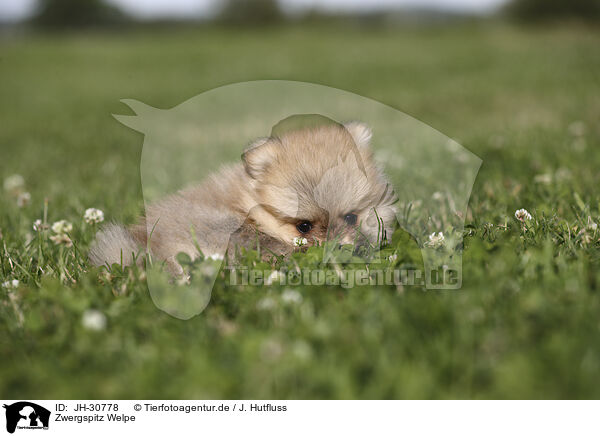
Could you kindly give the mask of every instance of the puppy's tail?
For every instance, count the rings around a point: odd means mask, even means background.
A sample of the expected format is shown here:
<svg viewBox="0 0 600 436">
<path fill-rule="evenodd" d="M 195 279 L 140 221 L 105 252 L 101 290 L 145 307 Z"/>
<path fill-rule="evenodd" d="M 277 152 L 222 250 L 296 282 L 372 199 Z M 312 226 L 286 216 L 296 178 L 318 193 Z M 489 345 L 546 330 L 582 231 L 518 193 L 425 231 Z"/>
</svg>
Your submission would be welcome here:
<svg viewBox="0 0 600 436">
<path fill-rule="evenodd" d="M 93 265 L 98 266 L 117 264 L 124 266 L 131 265 L 134 263 L 140 248 L 133 236 L 123 225 L 111 223 L 105 226 L 97 233 L 95 242 L 93 243 L 89 253 L 89 259 Z"/>
</svg>

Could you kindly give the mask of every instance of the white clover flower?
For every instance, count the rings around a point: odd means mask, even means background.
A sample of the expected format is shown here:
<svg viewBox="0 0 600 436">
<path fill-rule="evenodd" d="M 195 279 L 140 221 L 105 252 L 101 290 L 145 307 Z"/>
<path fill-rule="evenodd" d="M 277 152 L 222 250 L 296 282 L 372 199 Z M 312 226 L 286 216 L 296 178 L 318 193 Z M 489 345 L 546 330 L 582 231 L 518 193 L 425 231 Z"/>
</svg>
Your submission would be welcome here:
<svg viewBox="0 0 600 436">
<path fill-rule="evenodd" d="M 423 203 L 423 201 L 419 199 L 420 200 L 411 201 L 410 204 L 412 205 L 412 209 L 414 210 L 421 207 Z"/>
<path fill-rule="evenodd" d="M 276 301 L 272 298 L 269 297 L 265 297 L 258 301 L 256 306 L 258 310 L 263 310 L 268 311 L 274 309 L 277 305 Z"/>
<path fill-rule="evenodd" d="M 53 244 L 60 245 L 64 245 L 67 247 L 71 247 L 72 245 L 72 241 L 67 234 L 63 233 L 61 233 L 56 235 L 50 236 L 50 240 L 55 243 Z"/>
<path fill-rule="evenodd" d="M 545 174 L 539 174 L 534 177 L 534 183 L 551 184 L 552 182 L 552 174 L 548 173 L 543 173 Z"/>
<path fill-rule="evenodd" d="M 303 299 L 301 294 L 297 291 L 290 289 L 285 289 L 281 295 L 281 297 L 282 301 L 287 304 L 297 304 L 301 303 Z"/>
<path fill-rule="evenodd" d="M 445 241 L 445 240 L 444 236 L 442 232 L 437 232 L 437 236 L 435 232 L 430 235 L 429 234 L 429 239 L 426 244 L 428 246 L 432 248 L 438 248 L 444 245 Z"/>
<path fill-rule="evenodd" d="M 89 330 L 98 331 L 104 330 L 106 326 L 106 316 L 101 312 L 97 310 L 93 309 L 88 309 L 83 313 L 82 318 L 82 323 L 83 327 Z"/>
<path fill-rule="evenodd" d="M 515 218 L 523 222 L 526 220 L 531 220 L 532 218 L 531 214 L 525 209 L 519 209 L 515 211 Z"/>
<path fill-rule="evenodd" d="M 260 348 L 260 353 L 263 360 L 270 361 L 274 361 L 278 360 L 281 356 L 284 350 L 282 345 L 280 341 L 273 339 L 266 339 L 262 344 Z"/>
<path fill-rule="evenodd" d="M 33 230 L 37 232 L 40 231 L 43 224 L 41 219 L 36 219 L 33 224 Z"/>
<path fill-rule="evenodd" d="M 572 172 L 567 168 L 561 167 L 556 171 L 554 175 L 557 181 L 563 181 L 568 180 L 572 178 Z"/>
<path fill-rule="evenodd" d="M 16 201 L 19 208 L 22 208 L 28 205 L 31 201 L 31 194 L 28 192 L 23 192 L 18 195 L 18 196 Z"/>
<path fill-rule="evenodd" d="M 588 216 L 587 222 L 586 226 L 577 234 L 581 237 L 580 241 L 581 245 L 587 245 L 593 242 L 594 239 L 593 236 L 596 232 L 598 228 L 598 224 L 593 221 L 591 217 Z"/>
<path fill-rule="evenodd" d="M 214 254 L 209 255 L 206 257 L 214 261 L 220 261 L 224 259 L 224 257 L 223 255 L 218 253 L 214 253 Z"/>
<path fill-rule="evenodd" d="M 98 209 L 92 208 L 88 208 L 85 212 L 83 217 L 85 222 L 88 224 L 96 224 L 100 223 L 104 221 L 104 215 L 103 211 Z"/>
<path fill-rule="evenodd" d="M 21 175 L 15 174 L 5 178 L 3 185 L 5 191 L 12 193 L 18 192 L 24 187 L 25 183 L 24 179 Z"/>
<path fill-rule="evenodd" d="M 568 130 L 571 135 L 578 137 L 585 135 L 587 128 L 587 127 L 584 121 L 579 120 L 573 122 L 568 126 Z"/>
<path fill-rule="evenodd" d="M 52 228 L 51 226 L 53 232 L 59 235 L 63 235 L 72 231 L 73 227 L 71 223 L 65 220 L 61 220 L 54 223 L 53 222 Z"/>
<path fill-rule="evenodd" d="M 293 240 L 293 245 L 297 247 L 301 247 L 307 245 L 308 242 L 306 238 L 302 237 L 295 237 Z"/>
<path fill-rule="evenodd" d="M 579 236 L 581 236 L 581 243 L 582 245 L 586 245 L 590 244 L 593 240 L 592 236 L 587 232 L 584 230 L 579 233 Z"/>
<path fill-rule="evenodd" d="M 199 271 L 203 276 L 208 277 L 214 277 L 215 275 L 218 271 L 212 263 L 203 262 L 200 266 Z"/>
<path fill-rule="evenodd" d="M 19 280 L 14 279 L 14 280 L 4 282 L 2 285 L 3 288 L 8 289 L 14 289 L 18 288 L 19 284 L 20 284 Z"/>
<path fill-rule="evenodd" d="M 43 223 L 44 222 L 40 219 L 38 219 L 34 221 L 33 226 L 33 230 L 37 232 L 46 230 L 50 227 L 47 224 Z"/>
<path fill-rule="evenodd" d="M 437 191 L 432 194 L 432 199 L 439 201 L 444 199 L 444 197 L 443 193 Z"/>
</svg>

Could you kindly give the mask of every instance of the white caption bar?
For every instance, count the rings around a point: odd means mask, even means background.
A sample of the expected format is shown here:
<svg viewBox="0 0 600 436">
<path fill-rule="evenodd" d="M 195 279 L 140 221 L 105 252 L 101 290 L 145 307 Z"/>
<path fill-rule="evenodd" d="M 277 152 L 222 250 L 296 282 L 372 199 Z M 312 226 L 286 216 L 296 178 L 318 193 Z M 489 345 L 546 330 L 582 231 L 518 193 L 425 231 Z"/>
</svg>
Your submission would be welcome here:
<svg viewBox="0 0 600 436">
<path fill-rule="evenodd" d="M 233 434 L 282 435 L 305 435 L 309 432 L 340 434 L 417 434 L 471 435 L 542 434 L 547 435 L 582 434 L 597 434 L 598 426 L 596 416 L 600 406 L 597 401 L 578 402 L 558 401 L 204 401 L 58 401 L 33 400 L 3 400 L 2 435 L 5 430 L 18 436 L 37 435 L 33 430 L 46 429 L 45 436 L 53 434 L 68 435 L 103 435 L 114 432 L 118 433 L 147 431 L 152 433 L 173 431 L 180 432 L 197 430 L 209 434 Z"/>
</svg>

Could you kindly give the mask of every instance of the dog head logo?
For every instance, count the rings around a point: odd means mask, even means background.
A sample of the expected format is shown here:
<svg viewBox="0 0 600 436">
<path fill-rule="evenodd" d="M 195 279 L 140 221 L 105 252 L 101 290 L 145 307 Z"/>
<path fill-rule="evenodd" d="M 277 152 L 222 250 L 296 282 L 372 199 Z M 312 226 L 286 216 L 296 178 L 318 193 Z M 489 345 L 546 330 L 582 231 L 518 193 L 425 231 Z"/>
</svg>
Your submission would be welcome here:
<svg viewBox="0 0 600 436">
<path fill-rule="evenodd" d="M 415 239 L 421 250 L 424 266 L 424 285 L 430 289 L 459 289 L 462 284 L 462 238 L 468 203 L 481 160 L 468 150 L 431 127 L 389 106 L 352 93 L 324 86 L 291 81 L 257 81 L 229 85 L 208 91 L 168 110 L 157 109 L 134 100 L 123 100 L 136 115 L 115 115 L 115 119 L 145 135 L 140 167 L 145 206 L 178 190 L 199 182 L 224 165 L 238 162 L 245 145 L 271 133 L 270 139 L 282 136 L 282 129 L 293 130 L 299 114 L 315 114 L 344 126 L 354 141 L 354 151 L 346 154 L 320 174 L 320 180 L 309 187 L 311 205 L 299 196 L 290 195 L 286 186 L 280 184 L 288 215 L 308 205 L 315 211 L 336 215 L 340 226 L 354 219 L 362 223 L 365 240 L 380 241 L 392 220 Z M 150 273 L 147 278 L 150 294 L 159 308 L 180 319 L 188 319 L 202 312 L 208 303 L 223 256 L 215 256 L 217 264 L 206 268 L 201 280 L 179 287 Z M 365 209 L 364 216 L 353 217 L 342 203 L 359 195 L 362 188 L 369 189 L 373 206 Z M 367 165 L 371 158 L 383 167 L 387 182 L 372 187 L 374 174 Z M 249 167 L 253 171 L 266 157 L 280 162 L 284 155 L 255 153 Z M 222 222 L 233 233 L 241 223 Z M 300 157 L 299 165 L 305 172 L 312 170 Z M 343 242 L 352 238 L 341 230 L 339 236 Z M 331 194 L 337 192 L 338 204 L 330 202 Z M 323 168 L 315 154 L 315 170 Z M 154 229 L 154 223 L 147 223 L 149 237 Z M 224 250 L 228 241 L 216 241 Z M 307 158 L 315 153 L 307 148 Z M 278 180 L 291 180 L 282 174 Z M 289 164 L 288 174 L 295 169 Z"/>
<path fill-rule="evenodd" d="M 9 433 L 14 433 L 16 429 L 48 429 L 51 412 L 43 407 L 31 402 L 22 401 L 8 405 L 4 405 L 6 417 L 6 428 Z"/>
</svg>

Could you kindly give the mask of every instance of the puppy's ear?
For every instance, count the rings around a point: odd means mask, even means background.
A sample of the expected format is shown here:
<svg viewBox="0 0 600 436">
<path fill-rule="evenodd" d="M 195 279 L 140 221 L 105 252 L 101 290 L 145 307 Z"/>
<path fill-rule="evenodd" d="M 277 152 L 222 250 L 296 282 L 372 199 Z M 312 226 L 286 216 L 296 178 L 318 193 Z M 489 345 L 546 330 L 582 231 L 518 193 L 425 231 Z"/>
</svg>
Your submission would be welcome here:
<svg viewBox="0 0 600 436">
<path fill-rule="evenodd" d="M 349 132 L 358 148 L 360 149 L 364 149 L 369 147 L 372 135 L 372 131 L 370 127 L 366 124 L 362 122 L 356 121 L 352 121 L 344 124 L 345 129 Z"/>
<path fill-rule="evenodd" d="M 277 139 L 271 138 L 260 138 L 248 146 L 242 155 L 242 159 L 245 169 L 249 176 L 255 179 L 260 177 L 276 157 L 276 154 L 278 143 Z"/>
</svg>

